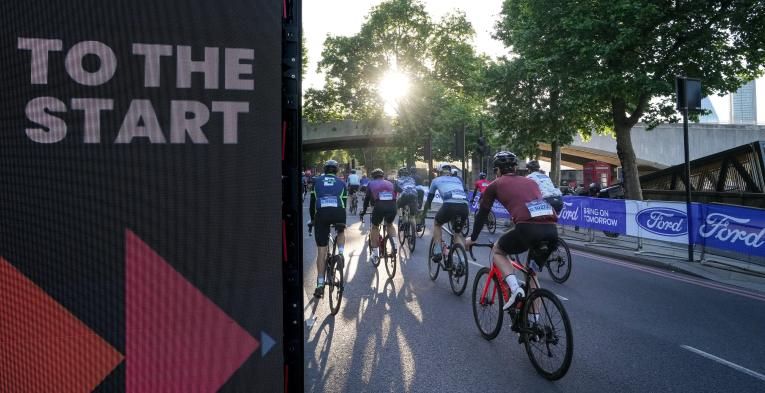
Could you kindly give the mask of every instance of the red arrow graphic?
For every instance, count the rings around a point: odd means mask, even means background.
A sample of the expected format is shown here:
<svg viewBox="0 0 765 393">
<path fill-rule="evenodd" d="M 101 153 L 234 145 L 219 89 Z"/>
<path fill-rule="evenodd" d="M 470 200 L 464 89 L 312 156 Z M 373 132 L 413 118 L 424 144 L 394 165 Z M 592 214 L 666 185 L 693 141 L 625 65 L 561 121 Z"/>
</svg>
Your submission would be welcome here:
<svg viewBox="0 0 765 393">
<path fill-rule="evenodd" d="M 126 392 L 131 393 L 174 392 L 216 392 L 253 352 L 258 349 L 261 344 L 176 271 L 161 257 L 132 232 L 126 230 Z"/>
<path fill-rule="evenodd" d="M 109 344 L 5 260 L 0 257 L 0 392 L 90 392 L 122 361 L 122 355 Z"/>
</svg>

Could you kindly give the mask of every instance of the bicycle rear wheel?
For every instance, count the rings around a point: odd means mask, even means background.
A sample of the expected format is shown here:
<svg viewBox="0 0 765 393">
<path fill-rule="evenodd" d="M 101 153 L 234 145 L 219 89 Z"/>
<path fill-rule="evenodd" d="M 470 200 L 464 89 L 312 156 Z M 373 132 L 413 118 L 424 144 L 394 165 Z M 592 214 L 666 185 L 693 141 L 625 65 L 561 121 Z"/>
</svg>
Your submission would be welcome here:
<svg viewBox="0 0 765 393">
<path fill-rule="evenodd" d="M 406 239 L 408 243 L 408 247 L 410 252 L 414 252 L 415 249 L 417 236 L 415 219 L 410 219 L 407 225 Z M 402 245 L 403 248 L 403 242 Z"/>
<path fill-rule="evenodd" d="M 436 245 L 433 239 L 431 239 L 429 250 L 428 259 L 427 264 L 428 262 L 429 277 L 430 275 L 431 280 L 435 281 L 438 277 L 440 266 L 439 262 L 433 261 L 434 249 L 440 245 Z"/>
<path fill-rule="evenodd" d="M 328 267 L 328 272 L 327 272 L 329 288 L 329 302 L 331 314 L 335 315 L 338 313 L 342 300 L 344 285 L 343 278 L 344 280 L 343 264 L 336 262 L 342 257 L 334 256 L 329 259 L 333 261 Z"/>
<path fill-rule="evenodd" d="M 474 320 L 481 335 L 484 339 L 489 340 L 495 339 L 501 329 L 504 314 L 502 309 L 504 301 L 499 284 L 498 280 L 495 276 L 490 279 L 490 268 L 483 267 L 477 273 L 474 279 L 472 298 L 472 304 Z M 486 289 L 486 295 L 483 296 L 484 289 Z"/>
<path fill-rule="evenodd" d="M 571 325 L 567 314 L 560 300 L 551 291 L 544 289 L 534 289 L 525 301 L 522 318 L 522 336 L 527 354 L 537 372 L 549 380 L 557 380 L 563 377 L 569 369 L 573 354 L 573 339 Z M 536 322 L 531 318 L 532 314 L 538 316 Z"/>
<path fill-rule="evenodd" d="M 396 277 L 395 276 L 397 268 L 397 256 L 395 250 L 393 237 L 387 233 L 383 241 L 384 248 L 381 248 L 381 253 L 385 262 L 386 270 L 390 278 Z"/>
<path fill-rule="evenodd" d="M 568 280 L 571 273 L 572 261 L 570 250 L 566 242 L 562 239 L 558 239 L 558 248 L 548 257 L 547 264 L 547 268 L 553 280 L 557 283 L 562 283 Z"/>
<path fill-rule="evenodd" d="M 490 211 L 488 215 L 487 222 L 487 229 L 488 229 L 490 233 L 494 234 L 496 230 L 496 217 L 492 211 Z"/>
<path fill-rule="evenodd" d="M 462 232 L 461 230 L 462 235 L 466 237 L 468 235 L 470 228 L 470 222 L 469 217 L 470 216 L 466 217 L 464 223 L 463 222 Z"/>
<path fill-rule="evenodd" d="M 416 227 L 417 235 L 420 239 L 421 238 L 424 236 L 425 232 L 425 227 L 424 218 L 421 223 L 417 224 L 417 229 Z"/>
<path fill-rule="evenodd" d="M 406 240 L 406 234 L 408 230 L 408 221 L 403 218 L 400 217 L 399 220 L 397 229 L 399 242 L 403 245 Z"/>
<path fill-rule="evenodd" d="M 448 258 L 452 261 L 452 268 L 449 272 L 449 276 L 450 284 L 454 293 L 459 296 L 465 291 L 468 279 L 468 267 L 469 265 L 466 252 L 463 246 L 458 243 L 454 243 L 450 249 Z"/>
</svg>

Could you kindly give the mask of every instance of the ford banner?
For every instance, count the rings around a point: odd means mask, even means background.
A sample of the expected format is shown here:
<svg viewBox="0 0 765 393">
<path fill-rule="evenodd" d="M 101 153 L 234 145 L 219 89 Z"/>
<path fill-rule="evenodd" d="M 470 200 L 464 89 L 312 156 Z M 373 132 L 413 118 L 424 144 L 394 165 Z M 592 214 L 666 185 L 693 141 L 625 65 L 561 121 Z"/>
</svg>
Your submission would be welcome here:
<svg viewBox="0 0 765 393">
<path fill-rule="evenodd" d="M 558 223 L 562 225 L 573 226 L 584 226 L 582 220 L 582 205 L 589 199 L 588 197 L 574 196 L 563 196 L 563 208 L 559 215 Z"/>
<path fill-rule="evenodd" d="M 726 205 L 707 204 L 703 205 L 704 218 L 698 225 L 698 242 L 707 247 L 738 252 L 749 255 L 765 256 L 765 210 Z"/>
<path fill-rule="evenodd" d="M 628 218 L 627 225 L 627 234 L 644 238 L 676 243 L 687 244 L 688 240 L 688 226 L 690 222 L 687 215 L 685 202 L 645 201 L 635 201 L 625 200 Z M 694 204 L 692 217 L 700 217 L 701 208 L 699 204 Z M 698 227 L 698 223 L 694 222 L 694 227 Z"/>
<path fill-rule="evenodd" d="M 625 200 L 616 200 L 597 198 L 585 198 L 582 204 L 582 218 L 583 226 L 592 229 L 624 234 L 626 234 L 626 217 Z"/>
</svg>

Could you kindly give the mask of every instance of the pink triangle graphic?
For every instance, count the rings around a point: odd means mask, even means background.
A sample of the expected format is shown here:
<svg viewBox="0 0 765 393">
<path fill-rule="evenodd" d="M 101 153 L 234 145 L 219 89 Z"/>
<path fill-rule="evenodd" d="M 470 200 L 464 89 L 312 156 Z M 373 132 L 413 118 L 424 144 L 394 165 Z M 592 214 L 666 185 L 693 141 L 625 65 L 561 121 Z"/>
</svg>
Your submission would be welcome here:
<svg viewBox="0 0 765 393">
<path fill-rule="evenodd" d="M 216 392 L 261 344 L 189 282 L 131 231 L 126 230 L 126 393 L 176 392 Z"/>
</svg>

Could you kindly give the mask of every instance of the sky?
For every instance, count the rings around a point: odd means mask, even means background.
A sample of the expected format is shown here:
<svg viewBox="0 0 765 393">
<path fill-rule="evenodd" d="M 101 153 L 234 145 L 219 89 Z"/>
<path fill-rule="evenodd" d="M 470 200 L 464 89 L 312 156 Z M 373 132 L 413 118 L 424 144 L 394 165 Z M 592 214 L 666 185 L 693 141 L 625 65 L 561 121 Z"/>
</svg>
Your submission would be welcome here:
<svg viewBox="0 0 765 393">
<path fill-rule="evenodd" d="M 303 34 L 306 40 L 309 63 L 308 71 L 303 80 L 303 89 L 314 88 L 321 88 L 323 84 L 323 77 L 317 74 L 317 64 L 320 59 L 324 41 L 328 34 L 335 36 L 350 36 L 356 34 L 360 29 L 372 7 L 382 2 L 382 0 L 303 0 Z M 426 10 L 430 15 L 432 20 L 437 21 L 444 15 L 458 9 L 464 12 L 476 32 L 474 44 L 478 51 L 495 58 L 509 53 L 502 43 L 491 38 L 497 20 L 501 10 L 502 0 L 420 0 L 425 4 Z"/>
</svg>

